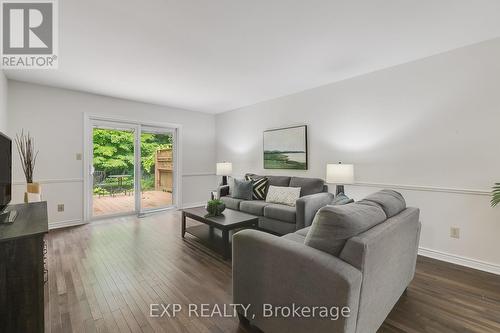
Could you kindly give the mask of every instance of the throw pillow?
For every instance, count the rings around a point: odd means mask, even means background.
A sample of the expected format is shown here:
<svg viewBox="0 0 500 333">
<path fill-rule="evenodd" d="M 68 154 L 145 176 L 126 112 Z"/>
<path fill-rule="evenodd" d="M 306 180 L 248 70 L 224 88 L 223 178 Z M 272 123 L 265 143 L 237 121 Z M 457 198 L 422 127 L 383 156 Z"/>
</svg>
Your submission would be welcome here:
<svg viewBox="0 0 500 333">
<path fill-rule="evenodd" d="M 269 183 L 269 181 L 267 177 L 253 177 L 249 175 L 246 175 L 245 178 L 247 181 L 251 181 L 253 186 L 253 199 L 256 200 L 265 200 Z"/>
<path fill-rule="evenodd" d="M 245 200 L 252 200 L 252 195 L 253 189 L 252 182 L 241 179 L 234 179 L 234 187 L 232 190 L 232 197 L 235 198 Z"/>
<path fill-rule="evenodd" d="M 361 233 L 386 220 L 386 215 L 381 207 L 375 203 L 365 204 L 360 202 L 343 205 L 328 205 L 322 208 L 318 211 L 306 236 L 304 243 L 306 245 L 331 254 L 338 257 L 348 239 Z"/>
<path fill-rule="evenodd" d="M 352 199 L 351 199 L 344 194 L 342 193 L 341 193 L 337 195 L 332 202 L 331 205 L 342 205 L 352 203 L 355 201 Z"/>
<path fill-rule="evenodd" d="M 406 208 L 406 204 L 405 200 L 402 195 L 398 192 L 393 190 L 385 189 L 368 196 L 364 199 L 369 201 L 374 202 L 380 205 L 386 214 L 388 218 L 389 218 L 398 214 Z"/>
<path fill-rule="evenodd" d="M 289 187 L 269 186 L 268 192 L 266 198 L 266 202 L 273 203 L 282 204 L 295 207 L 296 201 L 300 198 L 300 194 L 301 188 L 299 187 Z"/>
</svg>

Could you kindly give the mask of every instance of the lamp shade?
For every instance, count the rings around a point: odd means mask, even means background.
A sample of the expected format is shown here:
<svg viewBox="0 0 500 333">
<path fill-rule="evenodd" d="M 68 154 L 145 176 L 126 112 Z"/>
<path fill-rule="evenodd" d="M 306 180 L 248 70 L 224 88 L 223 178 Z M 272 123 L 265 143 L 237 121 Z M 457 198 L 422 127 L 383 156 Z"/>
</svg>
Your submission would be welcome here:
<svg viewBox="0 0 500 333">
<path fill-rule="evenodd" d="M 354 181 L 354 166 L 351 164 L 342 164 L 327 164 L 327 170 L 326 181 L 327 183 L 343 185 L 344 184 L 352 184 Z"/>
<path fill-rule="evenodd" d="M 219 163 L 216 163 L 216 175 L 221 176 L 228 176 L 232 174 L 232 163 L 228 162 L 223 162 Z"/>
</svg>

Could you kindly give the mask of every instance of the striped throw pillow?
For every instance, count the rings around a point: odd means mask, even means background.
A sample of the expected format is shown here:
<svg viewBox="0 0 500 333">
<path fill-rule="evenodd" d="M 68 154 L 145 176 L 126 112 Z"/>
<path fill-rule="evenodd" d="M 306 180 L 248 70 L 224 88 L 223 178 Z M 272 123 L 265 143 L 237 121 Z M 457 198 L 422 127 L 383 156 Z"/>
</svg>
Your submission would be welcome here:
<svg viewBox="0 0 500 333">
<path fill-rule="evenodd" d="M 269 183 L 269 179 L 266 177 L 260 177 L 252 178 L 251 176 L 247 175 L 246 174 L 245 179 L 249 181 L 252 181 L 253 189 L 253 197 L 252 195 L 253 200 L 265 200 Z"/>
</svg>

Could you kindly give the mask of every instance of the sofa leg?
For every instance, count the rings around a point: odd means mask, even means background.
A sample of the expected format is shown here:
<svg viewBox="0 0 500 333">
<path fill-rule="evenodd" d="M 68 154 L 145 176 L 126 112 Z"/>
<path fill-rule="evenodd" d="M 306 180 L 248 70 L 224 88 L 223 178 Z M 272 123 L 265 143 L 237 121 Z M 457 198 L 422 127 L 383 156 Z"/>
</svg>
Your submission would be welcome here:
<svg viewBox="0 0 500 333">
<path fill-rule="evenodd" d="M 245 316 L 238 312 L 238 316 L 240 323 L 244 326 L 249 326 L 249 321 Z"/>
</svg>

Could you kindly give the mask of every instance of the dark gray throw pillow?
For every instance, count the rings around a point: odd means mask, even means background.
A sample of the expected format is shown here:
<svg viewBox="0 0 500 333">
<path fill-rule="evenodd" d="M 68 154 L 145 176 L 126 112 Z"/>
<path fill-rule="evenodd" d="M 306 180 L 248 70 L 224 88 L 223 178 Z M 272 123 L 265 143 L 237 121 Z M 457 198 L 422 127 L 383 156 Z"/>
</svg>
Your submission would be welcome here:
<svg viewBox="0 0 500 333">
<path fill-rule="evenodd" d="M 232 190 L 232 197 L 235 198 L 245 200 L 252 200 L 253 188 L 253 186 L 252 181 L 248 181 L 239 179 L 234 179 L 234 187 Z"/>
<path fill-rule="evenodd" d="M 332 202 L 331 205 L 342 205 L 352 203 L 354 202 L 354 200 L 346 196 L 345 194 L 341 193 L 337 195 Z"/>
</svg>

